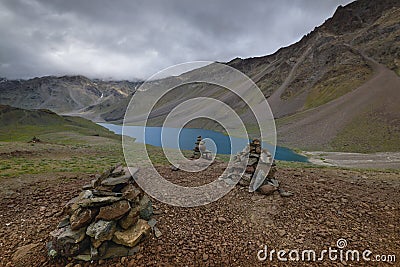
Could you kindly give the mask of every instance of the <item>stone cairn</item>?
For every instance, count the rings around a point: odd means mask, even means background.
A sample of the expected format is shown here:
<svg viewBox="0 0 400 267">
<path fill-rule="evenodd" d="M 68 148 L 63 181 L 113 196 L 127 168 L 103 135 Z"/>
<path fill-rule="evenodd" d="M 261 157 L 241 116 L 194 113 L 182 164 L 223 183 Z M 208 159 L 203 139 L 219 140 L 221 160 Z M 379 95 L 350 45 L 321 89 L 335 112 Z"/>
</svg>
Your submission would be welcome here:
<svg viewBox="0 0 400 267">
<path fill-rule="evenodd" d="M 137 244 L 153 230 L 157 237 L 162 233 L 155 227 L 156 220 L 151 218 L 153 210 L 151 201 L 137 185 L 128 169 L 118 165 L 95 177 L 90 184 L 83 186 L 81 193 L 66 204 L 63 210 L 64 217 L 55 230 L 50 233 L 52 241 L 47 244 L 49 255 L 54 258 L 59 256 L 72 258 L 86 261 L 104 259 L 114 257 L 120 257 L 132 255 L 138 251 Z M 134 175 L 139 169 L 135 169 Z"/>
<path fill-rule="evenodd" d="M 228 171 L 228 178 L 233 181 L 240 179 L 238 183 L 239 185 L 249 187 L 253 180 L 260 181 L 264 179 L 260 186 L 256 190 L 263 194 L 268 195 L 278 191 L 281 196 L 291 196 L 292 192 L 287 192 L 279 188 L 279 182 L 275 179 L 276 167 L 275 161 L 273 160 L 270 152 L 266 149 L 262 149 L 260 139 L 253 139 L 250 144 L 235 156 L 233 164 Z M 244 165 L 247 157 L 249 158 L 246 166 Z M 245 167 L 244 174 L 240 177 L 241 172 L 242 173 Z"/>
<path fill-rule="evenodd" d="M 199 159 L 201 156 L 200 145 L 202 141 L 202 137 L 200 136 L 198 136 L 196 142 L 195 141 L 195 146 L 193 150 L 194 151 L 192 156 L 189 158 L 194 159 Z"/>
</svg>

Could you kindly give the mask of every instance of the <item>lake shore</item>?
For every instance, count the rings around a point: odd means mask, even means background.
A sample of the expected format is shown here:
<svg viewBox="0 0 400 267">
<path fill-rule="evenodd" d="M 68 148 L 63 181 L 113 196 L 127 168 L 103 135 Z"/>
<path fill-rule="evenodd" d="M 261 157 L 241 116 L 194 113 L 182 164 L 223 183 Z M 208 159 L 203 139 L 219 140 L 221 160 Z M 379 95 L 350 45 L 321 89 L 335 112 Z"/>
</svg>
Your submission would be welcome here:
<svg viewBox="0 0 400 267">
<path fill-rule="evenodd" d="M 367 154 L 359 153 L 337 152 L 311 151 L 304 151 L 302 154 L 308 157 L 310 162 L 317 165 L 326 166 L 330 166 L 350 168 L 375 169 L 400 169 L 400 152 L 383 152 Z"/>
</svg>

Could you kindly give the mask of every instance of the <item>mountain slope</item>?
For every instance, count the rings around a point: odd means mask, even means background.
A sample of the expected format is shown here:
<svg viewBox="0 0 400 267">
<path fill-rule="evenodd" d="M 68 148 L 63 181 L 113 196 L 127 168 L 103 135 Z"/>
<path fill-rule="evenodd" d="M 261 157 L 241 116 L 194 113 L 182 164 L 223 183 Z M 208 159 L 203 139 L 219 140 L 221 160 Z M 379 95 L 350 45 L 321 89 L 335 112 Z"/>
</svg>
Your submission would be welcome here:
<svg viewBox="0 0 400 267">
<path fill-rule="evenodd" d="M 51 111 L 45 109 L 35 110 L 30 110 L 17 108 L 5 105 L 0 105 L 0 141 L 28 141 L 35 136 L 42 140 L 47 141 L 46 135 L 57 133 L 61 134 L 57 141 L 76 136 L 79 138 L 83 136 L 98 136 L 118 139 L 119 137 L 108 130 L 86 119 L 80 117 L 66 116 L 61 116 Z"/>
<path fill-rule="evenodd" d="M 83 76 L 66 76 L 60 77 L 49 76 L 45 77 L 37 78 L 26 80 L 8 80 L 4 79 L 0 81 L 0 104 L 9 105 L 21 108 L 32 109 L 48 109 L 61 114 L 68 114 L 77 115 L 99 121 L 109 120 L 109 113 L 113 111 L 115 107 L 119 102 L 123 102 L 130 98 L 140 83 L 139 82 L 119 81 L 111 81 L 91 80 Z"/>
<path fill-rule="evenodd" d="M 400 2 L 391 0 L 375 1 L 360 0 L 343 7 L 339 7 L 332 18 L 328 19 L 324 24 L 305 36 L 297 43 L 282 49 L 271 55 L 262 57 L 246 59 L 235 59 L 227 64 L 242 71 L 252 78 L 268 98 L 276 119 L 327 103 L 357 88 L 371 78 L 373 74 L 372 64 L 361 54 L 363 53 L 388 67 L 399 75 L 400 65 L 400 22 Z"/>
</svg>

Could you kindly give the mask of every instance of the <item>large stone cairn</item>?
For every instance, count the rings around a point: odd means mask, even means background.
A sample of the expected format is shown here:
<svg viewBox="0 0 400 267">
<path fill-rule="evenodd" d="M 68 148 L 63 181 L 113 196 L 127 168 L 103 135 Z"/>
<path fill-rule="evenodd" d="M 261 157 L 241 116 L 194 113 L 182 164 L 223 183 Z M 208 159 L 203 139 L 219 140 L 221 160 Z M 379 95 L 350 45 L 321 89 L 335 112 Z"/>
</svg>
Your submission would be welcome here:
<svg viewBox="0 0 400 267">
<path fill-rule="evenodd" d="M 150 234 L 151 230 L 158 231 L 155 226 L 155 219 L 151 219 L 153 211 L 152 204 L 149 198 L 137 185 L 128 169 L 119 165 L 107 170 L 102 174 L 95 177 L 90 184 L 83 186 L 81 193 L 66 204 L 63 210 L 64 217 L 55 230 L 50 233 L 52 240 L 48 244 L 49 255 L 53 257 L 62 256 L 87 261 L 132 255 L 138 251 L 137 245 L 142 239 Z"/>
<path fill-rule="evenodd" d="M 278 190 L 279 184 L 275 177 L 276 169 L 276 165 L 272 158 L 271 153 L 266 149 L 262 149 L 260 139 L 255 139 L 250 142 L 251 143 L 236 155 L 234 159 L 233 164 L 228 171 L 228 178 L 234 181 L 240 178 L 238 185 L 245 186 L 249 187 L 254 176 L 257 180 L 262 180 L 265 176 L 265 179 L 257 190 L 264 194 L 264 188 L 265 190 L 268 186 L 271 190 L 271 192 Z M 249 158 L 246 166 L 245 163 L 247 156 Z M 240 175 L 245 167 L 244 174 L 240 177 Z M 256 172 L 257 167 L 260 169 Z"/>
</svg>

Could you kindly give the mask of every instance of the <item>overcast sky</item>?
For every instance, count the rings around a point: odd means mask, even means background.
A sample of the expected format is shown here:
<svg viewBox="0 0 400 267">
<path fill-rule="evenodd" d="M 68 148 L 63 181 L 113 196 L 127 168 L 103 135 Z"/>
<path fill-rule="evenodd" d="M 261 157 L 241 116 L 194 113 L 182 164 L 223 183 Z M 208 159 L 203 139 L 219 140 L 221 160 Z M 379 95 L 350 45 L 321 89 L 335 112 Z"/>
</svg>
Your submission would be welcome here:
<svg viewBox="0 0 400 267">
<path fill-rule="evenodd" d="M 220 61 L 228 61 L 236 57 L 243 58 L 271 54 L 281 47 L 290 45 L 332 16 L 337 6 L 348 4 L 351 0 L 207 0 L 114 0 L 0 0 L 0 77 L 15 78 L 26 78 L 49 75 L 81 74 L 93 78 L 131 79 L 136 78 L 145 79 L 156 72 L 174 64 L 197 60 Z"/>
</svg>

